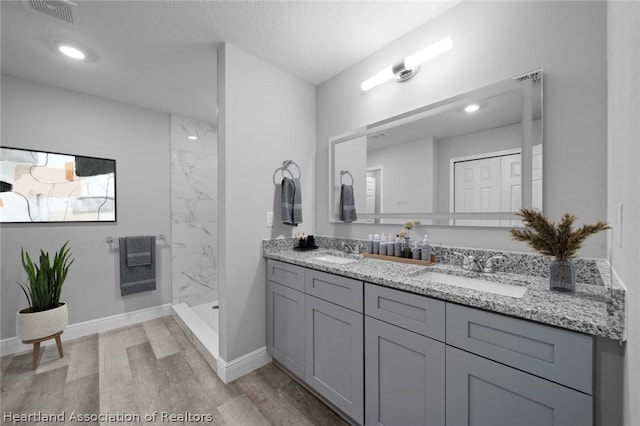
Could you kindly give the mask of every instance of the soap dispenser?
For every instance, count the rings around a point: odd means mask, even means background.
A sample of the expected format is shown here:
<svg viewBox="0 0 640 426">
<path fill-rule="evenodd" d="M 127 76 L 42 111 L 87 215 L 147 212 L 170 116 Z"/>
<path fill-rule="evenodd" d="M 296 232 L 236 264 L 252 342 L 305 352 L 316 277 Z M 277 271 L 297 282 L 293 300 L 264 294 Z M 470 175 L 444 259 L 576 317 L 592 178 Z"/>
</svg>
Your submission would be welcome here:
<svg viewBox="0 0 640 426">
<path fill-rule="evenodd" d="M 382 255 L 386 256 L 387 254 L 387 238 L 385 233 L 382 233 L 381 238 L 381 240 L 379 246 L 379 254 Z"/>
<path fill-rule="evenodd" d="M 402 254 L 403 249 L 402 245 L 402 241 L 399 236 L 400 235 L 396 235 L 396 238 L 394 244 L 394 252 L 396 257 L 402 257 L 403 253 Z"/>
<path fill-rule="evenodd" d="M 394 256 L 395 254 L 395 243 L 394 238 L 391 233 L 390 233 L 388 238 L 386 250 L 387 250 L 386 255 L 389 256 Z"/>
<path fill-rule="evenodd" d="M 367 253 L 373 253 L 373 234 L 368 234 L 368 237 L 366 245 L 366 249 Z"/>
<path fill-rule="evenodd" d="M 421 249 L 418 245 L 418 241 L 414 242 L 414 246 L 411 250 L 412 254 L 412 259 L 419 260 L 421 257 Z"/>
<path fill-rule="evenodd" d="M 380 236 L 379 234 L 374 234 L 373 241 L 373 254 L 379 254 Z"/>
<path fill-rule="evenodd" d="M 429 242 L 427 233 L 426 235 L 425 233 L 422 243 L 421 248 L 422 248 L 421 255 L 421 260 L 426 261 L 431 261 L 432 248 Z"/>
</svg>

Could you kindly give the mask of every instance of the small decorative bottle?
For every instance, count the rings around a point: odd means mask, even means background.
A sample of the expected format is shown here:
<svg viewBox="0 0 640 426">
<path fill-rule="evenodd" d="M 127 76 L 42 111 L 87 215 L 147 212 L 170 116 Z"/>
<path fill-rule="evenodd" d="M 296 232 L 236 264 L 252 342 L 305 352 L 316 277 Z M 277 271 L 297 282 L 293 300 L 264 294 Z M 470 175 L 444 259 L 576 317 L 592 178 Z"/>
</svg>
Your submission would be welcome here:
<svg viewBox="0 0 640 426">
<path fill-rule="evenodd" d="M 421 257 L 421 251 L 420 247 L 418 247 L 418 241 L 414 242 L 414 246 L 411 251 L 412 253 L 412 259 L 414 259 L 419 260 Z"/>
<path fill-rule="evenodd" d="M 427 261 L 431 261 L 432 248 L 429 242 L 427 233 L 426 233 L 422 242 L 421 251 L 421 260 Z"/>
<path fill-rule="evenodd" d="M 396 258 L 397 257 L 402 257 L 402 251 L 403 247 L 402 246 L 402 242 L 399 236 L 397 234 L 394 245 L 394 250 Z"/>
<path fill-rule="evenodd" d="M 379 244 L 379 254 L 382 255 L 387 255 L 387 238 L 385 233 L 382 233 L 381 236 L 381 240 Z"/>
</svg>

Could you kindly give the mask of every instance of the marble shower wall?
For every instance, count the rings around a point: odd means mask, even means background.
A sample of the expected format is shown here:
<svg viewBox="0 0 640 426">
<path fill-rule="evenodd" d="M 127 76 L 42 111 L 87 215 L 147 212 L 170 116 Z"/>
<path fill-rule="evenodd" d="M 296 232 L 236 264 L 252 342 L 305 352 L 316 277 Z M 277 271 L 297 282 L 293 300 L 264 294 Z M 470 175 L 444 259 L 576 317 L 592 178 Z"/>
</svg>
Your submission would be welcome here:
<svg viewBox="0 0 640 426">
<path fill-rule="evenodd" d="M 217 136 L 212 125 L 172 115 L 171 120 L 171 179 L 172 221 L 172 303 L 186 303 L 190 306 L 206 303 L 218 300 L 218 206 L 217 185 L 218 173 Z M 199 140 L 189 140 L 187 136 L 197 136 Z"/>
</svg>

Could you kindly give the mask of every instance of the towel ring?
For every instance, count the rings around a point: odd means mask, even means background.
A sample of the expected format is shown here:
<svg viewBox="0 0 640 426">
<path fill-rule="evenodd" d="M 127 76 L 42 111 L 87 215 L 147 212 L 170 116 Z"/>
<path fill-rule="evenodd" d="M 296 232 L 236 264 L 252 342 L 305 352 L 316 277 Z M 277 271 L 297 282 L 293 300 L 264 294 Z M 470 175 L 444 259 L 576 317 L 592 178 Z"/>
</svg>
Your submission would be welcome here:
<svg viewBox="0 0 640 426">
<path fill-rule="evenodd" d="M 291 171 L 286 168 L 282 167 L 280 167 L 276 169 L 273 174 L 273 181 L 274 185 L 279 185 L 280 183 L 276 181 L 276 177 L 279 171 L 281 171 L 284 179 L 284 173 L 287 172 L 291 178 L 292 179 L 294 179 L 294 177 Z"/>
<path fill-rule="evenodd" d="M 294 165 L 296 168 L 298 172 L 298 180 L 301 176 L 301 171 L 298 165 L 292 160 L 284 160 L 282 165 L 283 169 L 289 170 L 288 169 L 290 165 Z M 290 173 L 293 175 L 291 172 Z"/>
<path fill-rule="evenodd" d="M 342 181 L 343 176 L 348 174 L 351 179 L 351 185 L 353 185 L 353 176 L 349 170 L 340 170 L 340 184 L 342 185 L 346 184 Z"/>
<path fill-rule="evenodd" d="M 297 178 L 299 179 L 301 176 L 301 171 L 298 165 L 292 160 L 287 160 L 283 161 L 282 166 L 278 168 L 274 171 L 273 177 L 272 179 L 274 183 L 274 185 L 278 185 L 278 182 L 276 180 L 276 176 L 279 170 L 280 171 L 281 171 L 284 179 L 284 173 L 286 172 L 290 175 L 291 179 L 295 179 L 296 178 L 292 172 L 289 168 L 290 165 L 294 165 L 297 168 L 298 174 Z"/>
</svg>

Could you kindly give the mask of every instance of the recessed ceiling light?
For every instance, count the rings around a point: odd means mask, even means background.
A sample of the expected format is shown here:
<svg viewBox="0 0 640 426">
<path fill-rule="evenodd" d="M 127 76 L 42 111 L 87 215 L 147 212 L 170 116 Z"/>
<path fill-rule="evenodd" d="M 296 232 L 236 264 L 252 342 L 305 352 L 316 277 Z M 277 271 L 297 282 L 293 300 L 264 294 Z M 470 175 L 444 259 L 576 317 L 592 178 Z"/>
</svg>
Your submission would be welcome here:
<svg viewBox="0 0 640 426">
<path fill-rule="evenodd" d="M 480 106 L 477 104 L 470 104 L 464 108 L 464 111 L 468 113 L 474 112 L 479 110 Z"/>
<path fill-rule="evenodd" d="M 58 50 L 63 54 L 70 58 L 78 60 L 82 60 L 86 57 L 85 53 L 80 50 L 79 49 L 72 46 L 63 44 L 58 46 Z"/>
<path fill-rule="evenodd" d="M 198 137 L 197 136 L 189 135 L 191 136 L 186 137 L 190 140 L 198 140 Z"/>
</svg>

